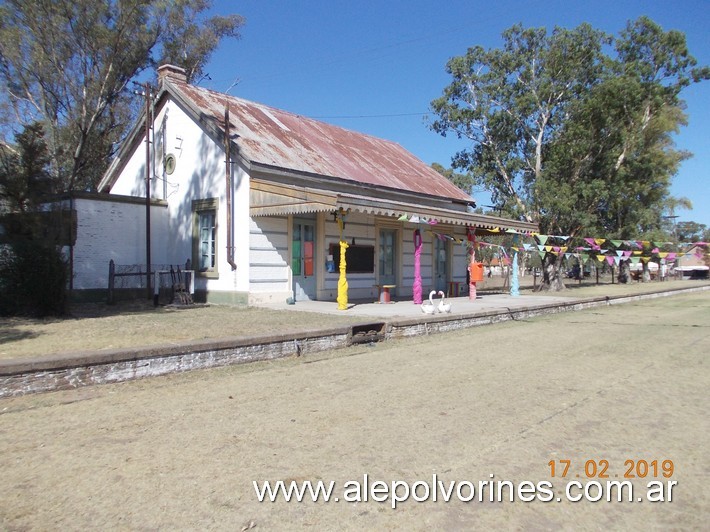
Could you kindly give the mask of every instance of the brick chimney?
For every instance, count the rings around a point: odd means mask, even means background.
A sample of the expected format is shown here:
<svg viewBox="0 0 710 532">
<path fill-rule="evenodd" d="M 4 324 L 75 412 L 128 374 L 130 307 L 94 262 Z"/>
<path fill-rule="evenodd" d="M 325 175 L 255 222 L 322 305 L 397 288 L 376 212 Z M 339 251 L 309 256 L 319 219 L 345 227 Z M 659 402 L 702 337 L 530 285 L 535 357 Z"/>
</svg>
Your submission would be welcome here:
<svg viewBox="0 0 710 532">
<path fill-rule="evenodd" d="M 187 79 L 185 71 L 183 68 L 173 65 L 168 64 L 164 64 L 159 67 L 157 71 L 158 73 L 158 79 L 161 84 L 166 79 L 172 82 L 186 83 Z"/>
</svg>

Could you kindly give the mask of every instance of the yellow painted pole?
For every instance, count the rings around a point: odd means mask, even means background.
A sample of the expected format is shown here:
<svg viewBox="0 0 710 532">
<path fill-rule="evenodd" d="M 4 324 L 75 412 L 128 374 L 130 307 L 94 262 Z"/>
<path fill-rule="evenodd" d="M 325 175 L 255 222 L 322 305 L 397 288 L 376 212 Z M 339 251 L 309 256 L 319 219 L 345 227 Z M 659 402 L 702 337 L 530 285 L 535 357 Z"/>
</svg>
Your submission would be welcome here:
<svg viewBox="0 0 710 532">
<path fill-rule="evenodd" d="M 342 213 L 338 218 L 338 222 L 340 233 L 340 254 L 339 269 L 338 292 L 337 301 L 339 310 L 347 310 L 348 298 L 348 284 L 346 276 L 346 251 L 349 246 L 346 241 L 343 240 L 343 228 Z"/>
</svg>

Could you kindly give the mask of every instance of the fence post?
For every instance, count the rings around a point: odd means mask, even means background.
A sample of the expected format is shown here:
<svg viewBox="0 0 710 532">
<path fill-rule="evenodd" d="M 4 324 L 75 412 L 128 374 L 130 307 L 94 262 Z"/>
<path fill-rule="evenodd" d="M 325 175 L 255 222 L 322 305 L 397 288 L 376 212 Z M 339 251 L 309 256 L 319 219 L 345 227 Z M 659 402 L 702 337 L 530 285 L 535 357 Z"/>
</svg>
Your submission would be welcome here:
<svg viewBox="0 0 710 532">
<path fill-rule="evenodd" d="M 159 276 L 160 272 L 158 267 L 159 266 L 155 265 L 154 278 L 153 297 L 153 301 L 154 307 L 159 307 L 159 293 L 160 283 Z"/>
<path fill-rule="evenodd" d="M 109 267 L 108 290 L 108 304 L 114 304 L 114 293 L 115 271 L 115 264 L 112 258 L 109 263 Z"/>
</svg>

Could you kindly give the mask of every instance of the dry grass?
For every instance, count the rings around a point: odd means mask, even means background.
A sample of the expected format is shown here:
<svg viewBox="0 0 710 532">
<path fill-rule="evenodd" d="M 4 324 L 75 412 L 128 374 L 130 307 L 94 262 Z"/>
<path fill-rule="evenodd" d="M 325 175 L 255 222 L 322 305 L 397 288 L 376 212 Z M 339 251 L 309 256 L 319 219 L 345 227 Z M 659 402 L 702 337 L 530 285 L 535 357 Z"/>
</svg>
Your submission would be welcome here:
<svg viewBox="0 0 710 532">
<path fill-rule="evenodd" d="M 112 305 L 86 304 L 73 308 L 70 318 L 45 320 L 14 318 L 0 318 L 0 360 L 75 351 L 103 350 L 178 343 L 194 340 L 310 330 L 352 323 L 363 319 L 342 315 L 329 315 L 216 305 L 210 305 L 180 308 L 174 307 L 154 307 L 147 302 Z"/>
<path fill-rule="evenodd" d="M 362 322 L 362 317 L 334 311 L 332 315 L 257 308 L 248 308 L 214 305 L 185 308 L 167 307 L 154 308 L 148 301 L 122 303 L 110 306 L 105 304 L 84 304 L 73 307 L 69 318 L 39 320 L 15 318 L 0 318 L 0 360 L 80 351 L 101 350 L 182 343 L 186 341 L 321 329 L 326 327 Z M 575 282 L 568 283 L 568 290 L 549 294 L 554 296 L 585 297 L 632 294 L 676 288 L 707 285 L 707 282 L 672 281 L 663 283 L 610 284 L 610 279 L 602 279 L 603 284 L 597 285 L 592 281 L 586 281 L 581 285 Z M 503 279 L 494 277 L 480 284 L 481 291 L 503 289 Z M 521 294 L 532 293 L 532 278 L 521 278 Z"/>
<path fill-rule="evenodd" d="M 576 281 L 569 281 L 565 284 L 567 289 L 561 292 L 537 292 L 537 295 L 548 295 L 558 297 L 585 298 L 603 296 L 617 296 L 632 295 L 669 290 L 702 286 L 708 286 L 708 281 L 681 281 L 651 282 L 647 283 L 635 282 L 627 284 L 611 284 L 610 279 L 600 279 L 600 284 L 596 285 L 593 281 L 585 281 L 580 284 Z"/>
<path fill-rule="evenodd" d="M 1 530 L 245 530 L 255 525 L 254 532 L 277 530 L 631 530 L 707 530 L 710 500 L 707 495 L 708 434 L 707 395 L 710 383 L 706 352 L 710 325 L 710 293 L 703 292 L 501 324 L 286 359 L 0 400 Z M 561 502 L 480 502 L 409 501 L 392 510 L 389 503 L 343 501 L 344 482 L 353 480 L 431 482 L 434 472 L 442 482 L 504 480 L 552 483 Z M 586 461 L 608 461 L 609 480 L 623 480 L 627 460 L 674 460 L 673 502 L 567 502 L 563 493 L 568 480 L 586 481 Z M 340 502 L 258 502 L 252 481 L 334 481 Z M 570 476 L 551 478 L 550 460 L 571 460 Z M 650 475 L 632 480 L 635 496 L 644 497 L 647 482 L 672 480 Z"/>
</svg>

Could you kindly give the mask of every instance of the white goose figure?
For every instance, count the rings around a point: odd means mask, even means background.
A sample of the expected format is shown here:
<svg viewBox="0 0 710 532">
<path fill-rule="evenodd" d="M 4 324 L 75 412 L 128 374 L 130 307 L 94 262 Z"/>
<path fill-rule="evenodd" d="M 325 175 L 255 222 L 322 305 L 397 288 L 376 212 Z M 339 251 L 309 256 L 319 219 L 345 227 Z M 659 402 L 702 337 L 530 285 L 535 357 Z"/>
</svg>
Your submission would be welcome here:
<svg viewBox="0 0 710 532">
<path fill-rule="evenodd" d="M 429 303 L 423 303 L 421 306 L 422 311 L 426 314 L 433 314 L 436 312 L 436 308 L 433 301 L 433 297 L 436 293 L 436 291 L 432 290 L 429 295 Z"/>
<path fill-rule="evenodd" d="M 450 313 L 451 311 L 451 304 L 445 302 L 445 294 L 442 290 L 437 293 L 441 296 L 441 300 L 439 303 L 438 307 L 438 311 L 442 313 Z"/>
</svg>

